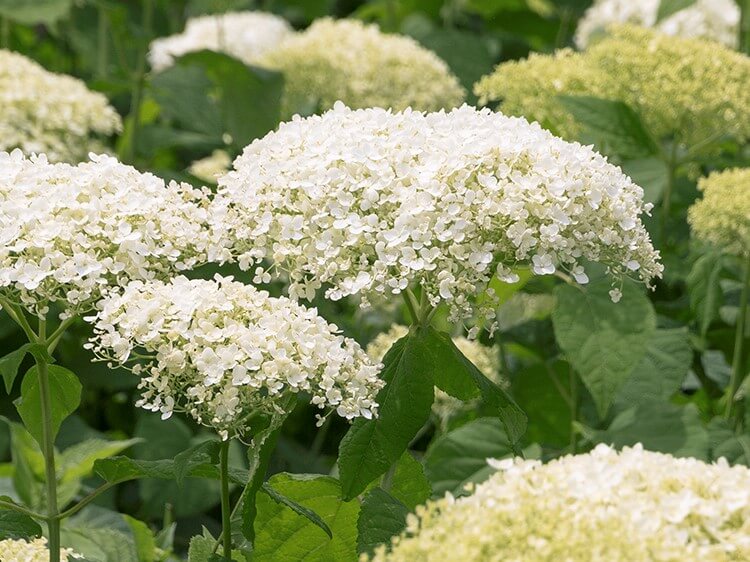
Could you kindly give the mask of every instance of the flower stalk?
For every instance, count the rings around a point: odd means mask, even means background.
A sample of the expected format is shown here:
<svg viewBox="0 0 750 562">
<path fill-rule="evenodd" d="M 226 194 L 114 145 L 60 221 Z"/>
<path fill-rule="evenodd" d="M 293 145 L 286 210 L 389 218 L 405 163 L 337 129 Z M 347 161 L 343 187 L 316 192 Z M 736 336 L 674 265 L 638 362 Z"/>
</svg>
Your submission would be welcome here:
<svg viewBox="0 0 750 562">
<path fill-rule="evenodd" d="M 221 503 L 222 521 L 223 554 L 225 558 L 231 559 L 232 545 L 231 520 L 231 509 L 229 493 L 228 453 L 231 440 L 227 440 L 221 442 L 220 456 Z"/>
<path fill-rule="evenodd" d="M 741 409 L 737 403 L 737 395 L 746 374 L 743 369 L 744 365 L 744 348 L 745 340 L 746 320 L 748 313 L 748 302 L 750 298 L 750 255 L 744 257 L 745 259 L 741 295 L 736 324 L 735 340 L 729 389 L 725 414 L 726 419 L 731 420 L 737 417 Z M 738 424 L 740 420 L 735 420 Z"/>
</svg>

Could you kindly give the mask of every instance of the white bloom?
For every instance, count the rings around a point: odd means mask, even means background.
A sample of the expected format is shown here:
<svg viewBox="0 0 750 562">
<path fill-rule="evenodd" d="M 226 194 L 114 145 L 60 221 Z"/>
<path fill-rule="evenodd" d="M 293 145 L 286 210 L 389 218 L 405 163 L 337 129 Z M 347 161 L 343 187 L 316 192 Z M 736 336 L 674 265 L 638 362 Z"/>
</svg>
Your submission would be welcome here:
<svg viewBox="0 0 750 562">
<path fill-rule="evenodd" d="M 124 283 L 130 280 L 169 276 L 176 270 L 187 270 L 206 260 L 208 192 L 195 189 L 186 184 L 168 183 L 150 174 L 141 173 L 109 156 L 90 155 L 90 161 L 76 165 L 48 163 L 43 155 L 27 158 L 17 151 L 0 155 L 0 294 L 34 312 L 41 312 L 49 302 L 62 301 L 66 313 L 75 313 L 88 309 L 108 286 Z"/>
<path fill-rule="evenodd" d="M 109 104 L 106 97 L 99 93 L 90 91 L 83 82 L 73 77 L 49 72 L 34 61 L 14 52 L 0 50 L 0 150 L 8 151 L 18 148 L 27 153 L 46 153 L 51 161 L 78 161 L 84 159 L 90 150 L 102 150 L 102 145 L 92 136 L 99 135 L 109 136 L 121 129 L 121 117 Z"/>
<path fill-rule="evenodd" d="M 282 72 L 285 80 L 285 92 L 282 106 L 285 115 L 290 115 L 313 103 L 323 110 L 330 109 L 338 99 L 355 108 L 380 107 L 402 110 L 408 107 L 420 110 L 434 110 L 454 107 L 462 103 L 466 92 L 444 61 L 410 37 L 381 32 L 377 26 L 356 20 L 323 18 L 315 21 L 307 30 L 295 35 L 277 48 L 268 51 L 261 63 Z"/>
<path fill-rule="evenodd" d="M 643 190 L 591 148 L 558 139 L 535 123 L 465 106 L 447 113 L 391 112 L 381 109 L 351 110 L 340 104 L 325 114 L 282 124 L 279 130 L 251 143 L 234 162 L 234 170 L 221 178 L 213 207 L 213 239 L 219 243 L 210 256 L 219 261 L 235 259 L 246 269 L 267 258 L 290 276 L 290 296 L 308 298 L 326 284 L 326 297 L 336 300 L 359 292 L 368 302 L 403 292 L 407 287 L 420 285 L 433 305 L 447 301 L 453 319 L 470 316 L 475 308 L 470 298 L 483 292 L 496 272 L 509 280 L 515 265 L 532 265 L 538 275 L 570 270 L 583 281 L 585 261 L 602 262 L 615 279 L 630 274 L 648 283 L 663 270 L 639 216 L 644 210 Z M 496 304 L 488 297 L 479 311 L 489 315 Z M 641 265 L 635 273 L 626 265 L 633 259 Z"/>
<path fill-rule="evenodd" d="M 686 7 L 657 22 L 661 0 L 595 0 L 594 4 L 587 10 L 579 22 L 575 37 L 575 44 L 582 49 L 588 45 L 592 36 L 603 31 L 611 24 L 629 23 L 645 27 L 655 28 L 666 34 L 683 37 L 711 39 L 733 48 L 737 47 L 740 18 L 740 10 L 734 0 L 699 0 L 692 2 Z"/>
<path fill-rule="evenodd" d="M 490 462 L 498 471 L 469 497 L 457 499 L 450 497 L 417 508 L 416 514 L 407 517 L 407 533 L 395 539 L 392 553 L 379 546 L 373 559 L 379 562 L 425 562 L 436 560 L 538 562 L 564 561 L 571 562 L 725 562 L 750 560 L 750 469 L 743 466 L 730 467 L 724 459 L 710 465 L 698 460 L 645 451 L 638 445 L 619 452 L 600 444 L 591 453 L 564 457 L 545 464 L 517 459 Z"/>
<path fill-rule="evenodd" d="M 261 56 L 267 51 L 273 49 L 293 34 L 291 27 L 283 18 L 269 13 L 248 11 L 250 12 L 230 12 L 225 14 L 201 16 L 188 20 L 185 30 L 180 34 L 154 40 L 151 44 L 148 56 L 152 68 L 156 71 L 160 71 L 172 65 L 175 59 L 187 53 L 206 49 L 226 53 L 250 65 L 257 64 Z"/>
<path fill-rule="evenodd" d="M 29 541 L 25 540 L 14 540 L 12 539 L 0 540 L 0 561 L 5 562 L 48 562 L 50 555 L 47 545 L 47 540 L 43 538 L 37 538 Z M 60 558 L 61 562 L 73 562 L 76 556 L 70 549 L 61 549 L 60 554 Z"/>
<path fill-rule="evenodd" d="M 201 424 L 214 428 L 225 436 L 240 434 L 247 428 L 247 415 L 273 412 L 280 399 L 292 393 L 307 392 L 316 406 L 334 408 L 340 416 L 350 419 L 361 416 L 370 417 L 377 413 L 376 393 L 384 384 L 378 377 L 379 364 L 371 362 L 356 342 L 338 334 L 337 326 L 329 324 L 312 309 L 307 309 L 285 297 L 275 298 L 250 286 L 217 276 L 214 281 L 192 280 L 179 276 L 168 282 L 133 282 L 99 302 L 94 324 L 93 351 L 101 358 L 132 366 L 135 352 L 147 358 L 138 371 L 142 395 L 137 405 L 168 417 L 175 411 L 185 411 Z"/>
<path fill-rule="evenodd" d="M 192 162 L 188 169 L 189 173 L 200 180 L 210 184 L 216 184 L 217 178 L 226 173 L 231 165 L 231 159 L 228 153 L 223 150 L 214 150 L 210 156 Z"/>
</svg>

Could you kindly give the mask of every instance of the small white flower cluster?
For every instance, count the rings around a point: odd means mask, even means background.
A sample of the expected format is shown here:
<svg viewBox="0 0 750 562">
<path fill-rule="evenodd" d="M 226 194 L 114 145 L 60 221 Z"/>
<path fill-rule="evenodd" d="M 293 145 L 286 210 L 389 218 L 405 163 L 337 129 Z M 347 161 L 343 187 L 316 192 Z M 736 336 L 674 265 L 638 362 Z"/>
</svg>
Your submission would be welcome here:
<svg viewBox="0 0 750 562">
<path fill-rule="evenodd" d="M 489 379 L 502 386 L 507 387 L 509 383 L 500 376 L 500 362 L 498 354 L 494 348 L 486 346 L 474 340 L 459 336 L 452 338 L 455 345 L 468 360 Z M 452 418 L 465 411 L 473 409 L 477 404 L 478 400 L 463 401 L 453 397 L 436 387 L 432 411 L 439 421 L 444 430 Z M 406 326 L 395 324 L 386 332 L 378 334 L 367 346 L 366 350 L 368 355 L 373 361 L 381 362 L 388 351 L 397 341 L 407 335 L 409 330 Z"/>
<path fill-rule="evenodd" d="M 628 23 L 656 29 L 665 34 L 690 38 L 700 38 L 713 40 L 732 48 L 737 47 L 740 18 L 740 10 L 735 0 L 698 0 L 693 2 L 658 22 L 658 12 L 663 0 L 596 0 L 580 20 L 575 35 L 575 43 L 580 49 L 586 48 L 595 34 L 604 32 L 609 25 Z"/>
<path fill-rule="evenodd" d="M 538 276 L 566 270 L 580 283 L 587 283 L 584 261 L 602 262 L 615 279 L 630 274 L 649 284 L 663 269 L 639 216 L 652 208 L 643 202 L 643 190 L 591 148 L 561 140 L 532 122 L 466 106 L 447 113 L 393 112 L 378 108 L 354 111 L 340 104 L 325 114 L 282 124 L 278 130 L 250 144 L 234 162 L 234 170 L 221 178 L 212 211 L 212 258 L 221 261 L 236 259 L 244 270 L 267 258 L 289 275 L 291 297 L 309 299 L 326 284 L 325 296 L 333 300 L 360 293 L 364 306 L 376 299 L 400 294 L 411 286 L 420 285 L 433 307 L 447 301 L 453 320 L 470 317 L 477 309 L 470 299 L 484 292 L 494 275 L 507 282 L 518 280 L 512 267 L 528 264 Z M 478 308 L 489 319 L 494 318 L 496 303 L 489 297 Z M 258 267 L 255 279 L 268 278 L 268 272 Z"/>
<path fill-rule="evenodd" d="M 90 91 L 83 82 L 73 77 L 49 72 L 33 60 L 13 52 L 0 49 L 0 150 L 12 150 L 18 148 L 27 153 L 46 153 L 50 160 L 75 162 L 83 159 L 90 150 L 102 151 L 102 144 L 92 136 L 96 135 L 111 135 L 121 129 L 121 117 L 109 104 L 106 97 L 99 93 Z"/>
<path fill-rule="evenodd" d="M 97 316 L 87 319 L 94 323 L 94 335 L 89 345 L 100 358 L 131 366 L 133 372 L 141 376 L 139 387 L 143 392 L 137 406 L 162 413 L 164 420 L 176 410 L 186 412 L 201 424 L 215 428 L 225 439 L 243 433 L 248 415 L 260 412 L 273 413 L 278 401 L 291 393 L 306 392 L 312 395 L 312 403 L 320 408 L 333 407 L 340 416 L 350 419 L 361 416 L 369 418 L 377 414 L 376 393 L 384 384 L 378 377 L 380 365 L 372 363 L 356 342 L 339 334 L 336 326 L 328 323 L 313 309 L 308 309 L 284 297 L 275 298 L 251 286 L 218 276 L 213 281 L 192 280 L 179 276 L 167 282 L 134 282 L 99 302 Z"/>
<path fill-rule="evenodd" d="M 208 191 L 195 189 L 187 184 L 166 183 L 154 175 L 140 172 L 108 156 L 90 155 L 90 161 L 74 165 L 49 163 L 43 155 L 27 158 L 18 149 L 10 153 L 0 153 L 0 294 L 34 313 L 46 315 L 48 303 L 59 301 L 63 303 L 65 316 L 88 309 L 108 286 L 122 284 L 134 279 L 147 279 L 169 276 L 176 270 L 186 270 L 206 261 L 208 210 Z"/>
<path fill-rule="evenodd" d="M 287 21 L 280 17 L 269 13 L 248 11 L 249 12 L 232 12 L 216 15 L 208 15 L 189 19 L 183 32 L 175 35 L 154 40 L 151 44 L 148 58 L 153 71 L 160 71 L 173 65 L 175 59 L 187 53 L 203 50 L 209 50 L 226 53 L 250 65 L 256 64 L 265 52 L 276 47 L 294 33 Z"/>
<path fill-rule="evenodd" d="M 216 184 L 218 177 L 225 174 L 231 166 L 231 159 L 228 153 L 223 150 L 218 149 L 213 151 L 211 155 L 201 159 L 192 162 L 187 171 L 196 178 L 209 184 Z"/>
<path fill-rule="evenodd" d="M 434 560 L 541 562 L 564 560 L 570 562 L 683 562 L 688 561 L 725 562 L 750 560 L 750 469 L 740 465 L 732 467 L 723 459 L 711 465 L 692 458 L 675 458 L 669 455 L 645 451 L 638 445 L 619 452 L 600 444 L 591 453 L 564 457 L 544 465 L 536 461 L 512 460 L 490 461 L 499 471 L 478 487 L 473 495 L 457 500 L 450 496 L 418 508 L 415 515 L 407 516 L 407 533 L 396 539 L 391 553 L 381 544 L 372 559 L 378 562 L 426 562 Z"/>
<path fill-rule="evenodd" d="M 444 61 L 410 37 L 384 33 L 375 25 L 367 25 L 358 20 L 321 18 L 304 31 L 295 35 L 277 48 L 268 51 L 262 63 L 283 73 L 285 80 L 283 114 L 290 115 L 316 101 L 321 110 L 329 110 L 338 99 L 354 108 L 380 107 L 400 110 L 410 108 L 428 111 L 455 107 L 464 101 L 465 91 Z"/>
<path fill-rule="evenodd" d="M 0 540 L 0 561 L 5 562 L 48 562 L 50 555 L 45 538 L 37 538 L 30 541 L 9 539 L 4 540 Z M 60 558 L 61 562 L 73 562 L 78 557 L 69 549 L 61 549 L 60 554 Z"/>
</svg>

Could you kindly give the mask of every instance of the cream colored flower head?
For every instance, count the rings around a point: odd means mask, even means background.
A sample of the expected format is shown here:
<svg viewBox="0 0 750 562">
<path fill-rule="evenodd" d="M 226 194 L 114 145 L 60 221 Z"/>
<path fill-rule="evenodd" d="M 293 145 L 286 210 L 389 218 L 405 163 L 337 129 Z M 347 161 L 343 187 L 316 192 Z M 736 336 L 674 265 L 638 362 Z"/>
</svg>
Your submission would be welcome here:
<svg viewBox="0 0 750 562">
<path fill-rule="evenodd" d="M 509 383 L 500 376 L 500 362 L 498 354 L 494 348 L 483 345 L 475 339 L 469 339 L 462 336 L 452 337 L 455 345 L 468 360 L 489 379 L 501 386 L 507 387 Z M 449 421 L 457 415 L 475 408 L 481 400 L 462 401 L 435 387 L 435 398 L 431 410 L 444 430 L 447 426 Z M 367 346 L 366 350 L 368 355 L 373 361 L 382 362 L 385 355 L 396 342 L 408 334 L 409 328 L 402 325 L 395 324 L 388 331 L 378 334 Z"/>
<path fill-rule="evenodd" d="M 627 23 L 655 29 L 668 35 L 692 38 L 701 38 L 716 41 L 731 48 L 736 48 L 738 43 L 740 16 L 740 8 L 734 0 L 700 0 L 689 2 L 687 6 L 660 20 L 658 14 L 662 0 L 595 0 L 594 4 L 588 8 L 579 22 L 575 36 L 575 44 L 583 50 L 597 34 L 604 34 L 611 24 L 623 24 Z"/>
<path fill-rule="evenodd" d="M 340 335 L 337 326 L 328 323 L 313 309 L 308 309 L 284 297 L 274 298 L 250 286 L 217 276 L 214 281 L 192 280 L 179 276 L 170 281 L 134 282 L 99 303 L 97 317 L 88 319 L 94 323 L 94 337 L 89 345 L 100 358 L 129 366 L 139 376 L 142 395 L 136 406 L 161 413 L 164 420 L 175 411 L 185 411 L 199 423 L 215 429 L 225 438 L 243 433 L 249 415 L 274 412 L 280 400 L 292 393 L 306 392 L 312 396 L 312 403 L 321 408 L 331 407 L 344 418 L 371 417 L 377 414 L 376 393 L 384 384 L 378 377 L 380 365 L 371 361 L 357 343 Z"/>
<path fill-rule="evenodd" d="M 45 314 L 49 303 L 59 302 L 66 316 L 90 309 L 106 288 L 133 280 L 170 276 L 175 271 L 186 270 L 206 261 L 208 191 L 195 189 L 187 184 L 166 183 L 155 176 L 122 164 L 112 157 L 92 154 L 89 161 L 75 165 L 49 163 L 43 155 L 27 158 L 18 151 L 0 154 L 0 295 L 33 312 Z"/>
<path fill-rule="evenodd" d="M 750 469 L 743 466 L 731 467 L 723 458 L 711 465 L 692 458 L 675 458 L 669 455 L 645 451 L 638 445 L 619 452 L 600 444 L 591 453 L 564 457 L 544 465 L 536 461 L 513 460 L 491 461 L 498 471 L 469 497 L 455 499 L 450 496 L 417 509 L 416 514 L 408 516 L 406 533 L 395 540 L 392 553 L 380 546 L 372 560 L 379 562 L 431 562 L 435 560 L 459 560 L 463 562 L 548 562 L 562 560 L 570 562 L 684 562 L 688 561 L 723 562 L 750 560 Z"/>
<path fill-rule="evenodd" d="M 49 72 L 33 60 L 19 54 L 5 50 L 0 50 L 0 150 L 9 151 L 17 148 L 28 154 L 44 152 L 51 161 L 77 162 L 84 159 L 89 151 L 102 151 L 103 145 L 99 137 L 111 135 L 121 129 L 120 115 L 110 106 L 106 97 L 99 93 L 90 91 L 83 82 L 70 76 Z"/>
<path fill-rule="evenodd" d="M 745 142 L 750 136 L 750 58 L 713 42 L 667 36 L 650 30 L 629 26 L 611 28 L 611 33 L 582 53 L 563 50 L 551 55 L 532 55 L 526 60 L 503 63 L 474 86 L 481 103 L 498 102 L 501 111 L 537 121 L 565 138 L 576 138 L 580 128 L 558 99 L 560 95 L 589 96 L 625 102 L 641 116 L 646 126 L 656 139 L 672 138 L 695 154 L 710 150 L 714 142 L 726 136 Z"/>
<path fill-rule="evenodd" d="M 173 65 L 175 59 L 190 52 L 209 50 L 226 53 L 250 65 L 257 65 L 262 56 L 268 51 L 274 49 L 293 34 L 291 26 L 283 18 L 269 13 L 248 11 L 249 12 L 232 12 L 216 15 L 201 16 L 188 20 L 185 30 L 179 34 L 154 40 L 151 44 L 148 58 L 153 71 L 160 71 Z"/>
<path fill-rule="evenodd" d="M 688 221 L 695 236 L 705 241 L 713 244 L 732 254 L 750 256 L 750 169 L 733 169 L 714 173 L 699 180 L 698 187 L 703 193 L 703 198 L 694 204 L 688 211 Z"/>
<path fill-rule="evenodd" d="M 297 34 L 278 48 L 268 52 L 261 63 L 284 73 L 285 83 L 283 113 L 289 115 L 315 102 L 322 111 L 332 108 L 337 99 L 354 108 L 381 107 L 399 110 L 407 108 L 429 111 L 460 105 L 464 101 L 465 92 L 444 61 L 409 37 L 383 33 L 374 25 L 368 25 L 356 20 L 336 20 L 324 18 L 316 21 L 304 32 Z"/>
<path fill-rule="evenodd" d="M 14 540 L 12 539 L 0 540 L 0 561 L 5 562 L 48 562 L 50 555 L 45 538 L 37 538 L 29 541 L 25 540 Z M 69 549 L 61 549 L 60 554 L 60 558 L 61 562 L 74 562 L 77 556 Z"/>
<path fill-rule="evenodd" d="M 518 265 L 528 266 L 539 276 L 567 270 L 580 283 L 587 282 L 586 261 L 602 262 L 613 277 L 633 276 L 649 284 L 663 269 L 639 216 L 652 208 L 643 202 L 643 190 L 591 148 L 560 140 L 534 123 L 467 106 L 446 113 L 392 112 L 381 109 L 352 110 L 338 103 L 331 112 L 305 119 L 297 118 L 249 145 L 234 163 L 234 170 L 221 178 L 212 211 L 212 239 L 218 243 L 210 258 L 220 261 L 237 260 L 244 270 L 269 259 L 274 269 L 289 273 L 291 297 L 311 299 L 324 285 L 326 297 L 335 300 L 359 293 L 364 303 L 400 294 L 409 287 L 420 286 L 433 306 L 446 301 L 453 320 L 470 316 L 477 310 L 494 319 L 495 302 L 489 297 L 477 308 L 471 298 L 484 292 L 494 275 L 510 283 L 518 279 L 511 269 Z M 256 279 L 271 278 L 261 267 L 256 272 Z"/>
<path fill-rule="evenodd" d="M 200 180 L 210 184 L 216 184 L 218 178 L 226 173 L 231 166 L 232 161 L 228 153 L 223 150 L 214 150 L 211 155 L 193 162 L 188 169 L 189 173 Z"/>
</svg>

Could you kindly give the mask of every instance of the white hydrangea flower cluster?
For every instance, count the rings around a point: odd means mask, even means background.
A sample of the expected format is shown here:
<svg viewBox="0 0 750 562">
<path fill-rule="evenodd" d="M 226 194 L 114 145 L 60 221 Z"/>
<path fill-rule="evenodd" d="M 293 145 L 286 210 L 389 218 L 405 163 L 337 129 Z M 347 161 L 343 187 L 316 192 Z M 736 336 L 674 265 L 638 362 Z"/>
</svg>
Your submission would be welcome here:
<svg viewBox="0 0 750 562">
<path fill-rule="evenodd" d="M 472 340 L 462 336 L 452 337 L 455 345 L 471 363 L 489 379 L 501 386 L 508 387 L 507 381 L 500 376 L 500 361 L 499 356 L 494 348 L 483 345 L 476 340 Z M 440 422 L 442 428 L 445 429 L 450 419 L 462 412 L 473 409 L 480 401 L 474 400 L 465 402 L 453 397 L 436 387 L 432 411 Z M 373 361 L 381 362 L 385 355 L 396 342 L 408 334 L 409 328 L 402 325 L 395 324 L 388 331 L 378 334 L 367 346 L 366 350 L 368 355 Z"/>
<path fill-rule="evenodd" d="M 5 50 L 0 50 L 0 150 L 20 149 L 26 153 L 45 153 L 50 160 L 75 162 L 84 159 L 90 150 L 102 151 L 102 144 L 94 135 L 108 136 L 122 129 L 120 115 L 110 106 L 106 97 L 99 93 L 90 91 L 83 82 L 73 77 L 49 72 L 34 61 L 22 55 Z"/>
<path fill-rule="evenodd" d="M 130 280 L 169 276 L 176 270 L 186 270 L 206 261 L 209 192 L 173 182 L 167 184 L 152 174 L 142 173 L 108 156 L 90 154 L 90 161 L 74 165 L 49 163 L 44 155 L 25 157 L 18 149 L 10 153 L 0 153 L 0 295 L 32 312 L 44 315 L 50 302 L 61 301 L 66 316 L 87 310 L 108 286 L 125 283 Z"/>
<path fill-rule="evenodd" d="M 426 114 L 409 110 L 397 113 L 377 108 L 353 111 L 340 103 L 325 115 L 293 120 L 250 144 L 234 162 L 234 170 L 221 178 L 212 211 L 214 249 L 210 257 L 222 261 L 237 259 L 244 270 L 266 259 L 290 276 L 290 296 L 309 299 L 326 284 L 325 297 L 334 300 L 360 293 L 364 307 L 375 299 L 399 294 L 419 284 L 432 305 L 447 302 L 453 320 L 470 317 L 477 307 L 488 319 L 494 318 L 496 303 L 489 297 L 476 307 L 471 298 L 484 292 L 494 275 L 509 283 L 518 279 L 511 268 L 528 264 L 538 276 L 566 270 L 580 283 L 586 283 L 585 260 L 602 262 L 615 279 L 630 274 L 649 284 L 663 269 L 639 216 L 652 208 L 643 202 L 643 190 L 591 148 L 561 140 L 532 122 L 466 106 L 451 111 Z M 271 276 L 258 267 L 255 279 Z"/>
<path fill-rule="evenodd" d="M 192 162 L 188 169 L 189 173 L 200 180 L 210 184 L 216 184 L 218 178 L 226 173 L 231 165 L 232 161 L 229 155 L 225 150 L 217 149 L 212 152 L 212 154 L 204 158 Z"/>
<path fill-rule="evenodd" d="M 284 73 L 285 91 L 282 103 L 284 113 L 289 116 L 316 101 L 320 110 L 329 110 L 338 99 L 355 108 L 381 107 L 399 110 L 410 108 L 427 111 L 456 107 L 464 101 L 465 91 L 443 60 L 410 37 L 384 33 L 374 24 L 367 25 L 358 20 L 322 18 L 317 20 L 305 31 L 297 34 L 276 49 L 268 51 L 261 63 Z"/>
<path fill-rule="evenodd" d="M 740 21 L 740 8 L 734 0 L 699 0 L 692 2 L 686 7 L 659 21 L 658 14 L 662 0 L 597 0 L 586 12 L 579 22 L 574 39 L 577 46 L 582 49 L 587 47 L 593 36 L 606 30 L 609 25 L 627 23 L 656 29 L 665 34 L 690 38 L 700 38 L 713 40 L 732 48 L 736 48 L 738 43 L 738 32 Z"/>
<path fill-rule="evenodd" d="M 0 540 L 0 561 L 5 562 L 48 562 L 50 556 L 46 539 L 42 538 L 37 538 L 30 541 L 9 539 L 4 540 Z M 61 549 L 60 554 L 60 558 L 61 562 L 72 562 L 78 557 L 69 549 Z"/>
<path fill-rule="evenodd" d="M 294 33 L 288 21 L 271 13 L 248 11 L 246 12 L 232 12 L 216 15 L 207 15 L 189 19 L 183 32 L 172 36 L 156 39 L 151 43 L 148 55 L 149 62 L 153 70 L 158 72 L 172 66 L 177 58 L 190 52 L 209 50 L 226 53 L 250 65 L 257 65 L 261 57 L 268 51 L 275 48 Z"/>
<path fill-rule="evenodd" d="M 724 562 L 750 560 L 750 468 L 730 465 L 723 459 L 710 465 L 698 460 L 645 451 L 638 445 L 619 452 L 600 444 L 591 453 L 564 457 L 544 465 L 539 462 L 509 459 L 490 463 L 500 470 L 468 497 L 455 499 L 451 496 L 418 508 L 415 515 L 408 515 L 406 533 L 395 540 L 392 553 L 381 544 L 372 559 L 378 562 L 425 562 L 435 560 L 459 560 L 467 562 L 549 562 L 563 560 L 570 562 L 683 562 L 687 561 Z"/>
<path fill-rule="evenodd" d="M 99 302 L 97 315 L 87 320 L 94 322 L 94 335 L 89 346 L 99 358 L 130 366 L 133 372 L 141 376 L 139 387 L 143 392 L 137 406 L 161 413 L 164 420 L 176 410 L 188 412 L 198 423 L 215 428 L 225 439 L 241 433 L 245 429 L 247 416 L 259 412 L 274 412 L 278 401 L 291 393 L 306 392 L 312 395 L 312 403 L 320 408 L 333 407 L 340 416 L 350 419 L 361 416 L 370 418 L 378 413 L 375 396 L 384 383 L 378 376 L 380 365 L 371 361 L 355 341 L 339 335 L 337 326 L 328 323 L 313 309 L 308 309 L 284 297 L 275 298 L 251 286 L 218 276 L 213 281 L 192 280 L 179 276 L 167 282 L 133 282 Z"/>
</svg>

